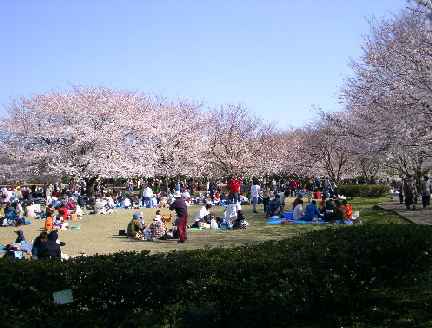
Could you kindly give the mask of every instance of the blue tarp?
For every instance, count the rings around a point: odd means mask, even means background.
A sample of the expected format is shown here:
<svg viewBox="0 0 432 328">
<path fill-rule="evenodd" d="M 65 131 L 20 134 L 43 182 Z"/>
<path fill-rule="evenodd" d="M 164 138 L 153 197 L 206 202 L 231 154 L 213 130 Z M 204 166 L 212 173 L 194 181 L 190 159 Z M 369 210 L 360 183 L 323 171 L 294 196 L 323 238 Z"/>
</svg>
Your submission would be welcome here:
<svg viewBox="0 0 432 328">
<path fill-rule="evenodd" d="M 303 224 L 301 225 L 310 224 L 328 224 L 330 223 L 322 220 L 316 221 L 306 221 L 300 220 L 286 219 L 282 218 L 275 216 L 277 217 L 272 217 L 268 219 L 267 220 L 267 224 L 275 225 L 280 224 L 282 224 L 282 220 L 283 221 L 293 224 Z M 347 220 L 343 222 L 337 220 L 336 224 L 353 224 L 353 222 L 349 220 Z"/>
</svg>

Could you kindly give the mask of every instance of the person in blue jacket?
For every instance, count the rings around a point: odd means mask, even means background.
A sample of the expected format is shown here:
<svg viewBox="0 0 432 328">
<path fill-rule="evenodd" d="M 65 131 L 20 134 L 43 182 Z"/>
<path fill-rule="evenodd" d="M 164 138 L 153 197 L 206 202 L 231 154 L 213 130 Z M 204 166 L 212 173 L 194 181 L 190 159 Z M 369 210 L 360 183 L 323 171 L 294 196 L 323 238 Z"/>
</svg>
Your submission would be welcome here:
<svg viewBox="0 0 432 328">
<path fill-rule="evenodd" d="M 301 219 L 301 220 L 306 221 L 311 221 L 316 217 L 321 217 L 320 213 L 317 207 L 315 199 L 306 206 L 304 213 L 304 215 Z"/>
</svg>

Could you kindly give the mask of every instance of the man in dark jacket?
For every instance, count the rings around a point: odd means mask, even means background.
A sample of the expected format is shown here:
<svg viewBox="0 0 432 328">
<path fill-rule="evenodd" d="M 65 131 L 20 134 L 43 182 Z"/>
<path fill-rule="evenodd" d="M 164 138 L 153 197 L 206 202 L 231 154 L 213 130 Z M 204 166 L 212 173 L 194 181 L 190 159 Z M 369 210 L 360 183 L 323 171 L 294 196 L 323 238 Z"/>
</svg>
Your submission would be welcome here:
<svg viewBox="0 0 432 328">
<path fill-rule="evenodd" d="M 181 243 L 185 242 L 187 238 L 186 234 L 187 216 L 187 206 L 185 200 L 181 197 L 181 193 L 177 190 L 174 196 L 175 200 L 170 206 L 170 210 L 175 210 L 176 212 L 177 218 L 176 223 L 179 235 L 179 243 Z"/>
<path fill-rule="evenodd" d="M 46 244 L 46 250 L 44 250 L 41 258 L 56 259 L 60 259 L 61 255 L 60 244 L 57 243 L 58 235 L 57 231 L 53 229 L 48 235 L 48 240 Z"/>
</svg>

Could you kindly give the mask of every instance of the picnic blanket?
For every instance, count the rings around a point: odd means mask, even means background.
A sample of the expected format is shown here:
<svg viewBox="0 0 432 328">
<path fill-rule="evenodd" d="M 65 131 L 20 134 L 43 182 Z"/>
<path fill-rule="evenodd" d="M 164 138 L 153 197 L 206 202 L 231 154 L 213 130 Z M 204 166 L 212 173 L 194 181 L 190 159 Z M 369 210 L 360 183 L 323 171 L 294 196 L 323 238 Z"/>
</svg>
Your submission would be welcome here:
<svg viewBox="0 0 432 328">
<path fill-rule="evenodd" d="M 329 224 L 329 222 L 321 220 L 315 221 L 308 221 L 300 220 L 289 219 L 285 220 L 293 224 L 303 224 L 301 225 L 308 224 Z"/>
<path fill-rule="evenodd" d="M 303 225 L 308 224 L 330 224 L 330 222 L 325 221 L 321 220 L 315 221 L 310 221 L 298 220 L 282 218 L 275 216 L 276 217 L 271 217 L 267 220 L 267 224 L 274 225 L 286 223 L 295 224 L 299 224 Z M 336 221 L 335 224 L 348 224 L 350 225 L 354 223 L 350 220 L 345 220 L 343 221 Z"/>
<path fill-rule="evenodd" d="M 201 228 L 190 228 L 187 230 L 193 231 L 191 232 L 196 231 L 209 230 L 211 229 L 207 229 L 203 227 L 199 227 Z"/>
</svg>

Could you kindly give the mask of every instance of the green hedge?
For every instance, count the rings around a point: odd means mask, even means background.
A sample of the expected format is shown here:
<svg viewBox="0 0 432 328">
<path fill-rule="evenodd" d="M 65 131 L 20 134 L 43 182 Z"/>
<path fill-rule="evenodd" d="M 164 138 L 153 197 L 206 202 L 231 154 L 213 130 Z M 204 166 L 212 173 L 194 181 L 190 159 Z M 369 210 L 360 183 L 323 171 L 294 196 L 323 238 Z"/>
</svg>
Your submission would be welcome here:
<svg viewBox="0 0 432 328">
<path fill-rule="evenodd" d="M 338 186 L 338 193 L 347 197 L 378 197 L 387 195 L 389 192 L 389 187 L 381 184 L 377 185 L 371 184 L 357 184 L 353 185 L 342 185 Z"/>
<path fill-rule="evenodd" d="M 282 327 L 311 319 L 318 323 L 333 323 L 350 313 L 355 313 L 368 305 L 368 294 L 376 288 L 398 286 L 403 282 L 412 283 L 412 274 L 429 270 L 432 264 L 432 228 L 413 225 L 367 225 L 324 230 L 281 241 L 271 241 L 256 245 L 225 249 L 207 249 L 151 255 L 147 253 L 121 253 L 110 256 L 82 257 L 65 262 L 37 261 L 12 262 L 0 260 L 0 312 L 3 327 L 222 327 Z M 69 305 L 53 305 L 51 292 L 72 288 L 75 301 Z"/>
</svg>

